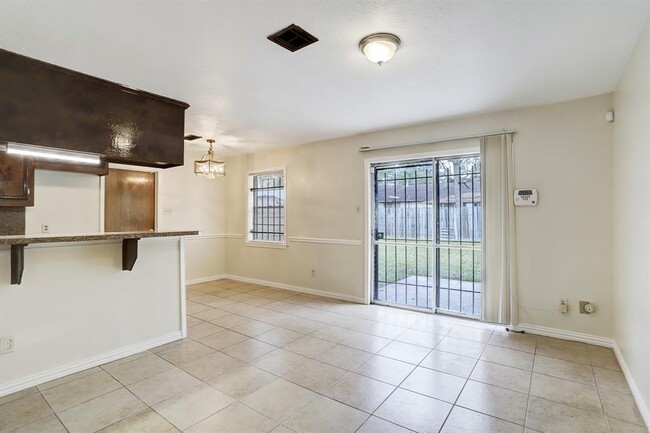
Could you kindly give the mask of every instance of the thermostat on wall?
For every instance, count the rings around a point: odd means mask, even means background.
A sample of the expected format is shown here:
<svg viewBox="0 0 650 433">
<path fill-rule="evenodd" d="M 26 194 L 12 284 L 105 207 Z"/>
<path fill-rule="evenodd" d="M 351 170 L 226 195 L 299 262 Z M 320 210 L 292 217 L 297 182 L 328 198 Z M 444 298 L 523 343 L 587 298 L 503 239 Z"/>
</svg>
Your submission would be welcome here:
<svg viewBox="0 0 650 433">
<path fill-rule="evenodd" d="M 514 193 L 514 202 L 515 206 L 536 206 L 538 202 L 538 194 L 536 189 L 516 189 Z"/>
</svg>

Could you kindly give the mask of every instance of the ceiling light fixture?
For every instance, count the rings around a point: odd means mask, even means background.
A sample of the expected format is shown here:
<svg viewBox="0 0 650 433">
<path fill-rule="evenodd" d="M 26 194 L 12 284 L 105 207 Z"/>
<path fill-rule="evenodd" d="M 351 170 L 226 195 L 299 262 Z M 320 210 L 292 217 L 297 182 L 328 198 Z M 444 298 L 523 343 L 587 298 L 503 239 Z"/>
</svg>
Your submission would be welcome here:
<svg viewBox="0 0 650 433">
<path fill-rule="evenodd" d="M 67 150 L 50 148 L 32 145 L 27 145 L 18 143 L 8 142 L 6 144 L 7 148 L 6 150 L 8 154 L 28 156 L 34 157 L 38 159 L 47 159 L 74 163 L 94 165 L 100 165 L 101 161 L 100 155 L 82 152 L 71 151 Z"/>
<path fill-rule="evenodd" d="M 194 173 L 198 176 L 203 176 L 212 179 L 225 176 L 225 162 L 216 160 L 213 149 L 213 143 L 216 141 L 212 139 L 207 139 L 209 146 L 208 152 L 201 159 L 194 162 Z"/>
<path fill-rule="evenodd" d="M 391 60 L 401 43 L 401 41 L 399 37 L 393 34 L 387 33 L 376 33 L 364 37 L 359 43 L 359 48 L 368 59 L 368 60 L 381 66 L 382 64 Z"/>
</svg>

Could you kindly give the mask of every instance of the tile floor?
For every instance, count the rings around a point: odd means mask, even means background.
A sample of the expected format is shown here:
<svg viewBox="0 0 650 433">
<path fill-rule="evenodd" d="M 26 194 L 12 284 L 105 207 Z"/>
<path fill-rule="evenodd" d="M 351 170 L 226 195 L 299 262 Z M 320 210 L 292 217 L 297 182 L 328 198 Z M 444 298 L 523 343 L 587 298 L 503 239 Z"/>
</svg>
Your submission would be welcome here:
<svg viewBox="0 0 650 433">
<path fill-rule="evenodd" d="M 351 304 L 253 285 L 223 280 L 188 287 L 188 338 L 0 398 L 0 432 L 186 432 L 363 433 L 452 432 L 520 432 L 615 433 L 647 431 L 611 349 L 536 336 L 507 334 L 500 328 L 479 323 L 382 307 Z"/>
</svg>

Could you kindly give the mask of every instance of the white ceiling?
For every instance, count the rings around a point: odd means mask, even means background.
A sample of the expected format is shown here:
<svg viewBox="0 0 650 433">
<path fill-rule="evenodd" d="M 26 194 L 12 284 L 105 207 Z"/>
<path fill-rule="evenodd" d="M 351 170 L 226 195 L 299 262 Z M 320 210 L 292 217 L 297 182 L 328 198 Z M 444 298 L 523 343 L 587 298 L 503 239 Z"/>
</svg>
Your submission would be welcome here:
<svg viewBox="0 0 650 433">
<path fill-rule="evenodd" d="M 226 0 L 0 0 L 0 47 L 66 67 L 188 102 L 185 131 L 215 137 L 225 151 L 248 151 L 274 146 L 289 145 L 476 113 L 569 100 L 612 91 L 650 15 L 650 0 Z M 366 34 L 383 31 L 398 34 L 404 43 L 393 60 L 381 68 L 365 60 L 356 44 Z M 318 37 L 321 41 L 293 54 L 268 41 L 266 36 L 294 22 Z"/>
</svg>

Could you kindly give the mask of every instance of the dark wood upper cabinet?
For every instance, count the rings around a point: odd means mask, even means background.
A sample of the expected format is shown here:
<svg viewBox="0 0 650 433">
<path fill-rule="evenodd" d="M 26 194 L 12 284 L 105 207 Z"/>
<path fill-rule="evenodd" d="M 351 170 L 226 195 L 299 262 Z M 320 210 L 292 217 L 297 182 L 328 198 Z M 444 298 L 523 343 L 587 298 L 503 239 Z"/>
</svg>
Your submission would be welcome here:
<svg viewBox="0 0 650 433">
<path fill-rule="evenodd" d="M 13 142 L 94 153 L 104 155 L 109 162 L 167 168 L 183 165 L 184 143 L 184 112 L 190 106 L 186 103 L 124 86 L 0 49 L 0 141 Z"/>
<path fill-rule="evenodd" d="M 4 207 L 27 206 L 33 206 L 34 200 L 34 196 L 33 191 L 34 187 L 33 168 L 33 162 L 31 158 L 18 155 L 11 155 L 4 151 L 0 150 L 0 206 Z"/>
</svg>

